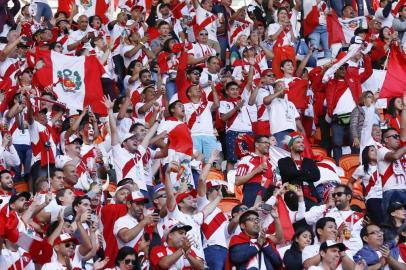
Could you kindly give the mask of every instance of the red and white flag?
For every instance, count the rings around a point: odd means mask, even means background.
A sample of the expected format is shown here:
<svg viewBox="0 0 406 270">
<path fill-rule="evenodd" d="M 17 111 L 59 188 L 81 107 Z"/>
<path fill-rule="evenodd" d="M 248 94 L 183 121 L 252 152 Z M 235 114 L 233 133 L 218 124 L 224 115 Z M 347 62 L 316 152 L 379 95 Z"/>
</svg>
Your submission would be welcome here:
<svg viewBox="0 0 406 270">
<path fill-rule="evenodd" d="M 103 67 L 95 56 L 69 56 L 52 51 L 38 50 L 36 56 L 36 60 L 44 60 L 45 66 L 34 74 L 39 85 L 44 88 L 52 85 L 54 93 L 58 96 L 58 101 L 64 103 L 69 110 L 73 113 L 77 113 L 77 110 L 83 110 L 83 108 L 90 105 L 93 112 L 104 115 L 108 112 L 102 102 L 103 94 L 102 86 L 100 78 L 105 71 Z"/>
<path fill-rule="evenodd" d="M 91 16 L 98 15 L 101 19 L 103 24 L 104 24 L 108 23 L 109 19 L 107 18 L 106 13 L 108 12 L 109 6 L 109 2 L 111 1 L 105 0 L 76 0 L 76 3 L 78 7 L 80 15 L 81 14 L 83 14 L 89 17 Z"/>
<path fill-rule="evenodd" d="M 304 1 L 303 5 L 304 19 L 304 36 L 307 36 L 313 32 L 315 28 L 319 25 L 319 15 L 320 17 L 317 1 L 315 0 L 307 0 L 309 1 Z"/>
<path fill-rule="evenodd" d="M 337 15 L 334 10 L 332 10 L 330 15 L 326 16 L 327 27 L 328 35 L 328 42 L 330 47 L 332 46 L 330 45 L 337 43 L 341 43 L 344 39 L 344 33 L 343 31 Z"/>
<path fill-rule="evenodd" d="M 380 94 L 380 98 L 388 98 L 402 96 L 406 89 L 405 79 L 406 77 L 406 55 L 399 46 L 392 46 L 391 50 L 389 54 L 389 59 L 388 66 L 386 74 Z"/>
</svg>

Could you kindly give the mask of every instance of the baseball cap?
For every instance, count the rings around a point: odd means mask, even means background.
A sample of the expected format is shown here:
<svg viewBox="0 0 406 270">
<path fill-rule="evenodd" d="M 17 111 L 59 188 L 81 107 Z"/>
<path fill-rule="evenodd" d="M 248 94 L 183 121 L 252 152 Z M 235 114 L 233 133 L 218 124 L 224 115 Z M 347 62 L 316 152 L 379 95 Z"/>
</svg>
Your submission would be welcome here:
<svg viewBox="0 0 406 270">
<path fill-rule="evenodd" d="M 123 142 L 124 142 L 129 139 L 135 136 L 135 134 L 128 132 L 123 136 L 122 141 Z"/>
<path fill-rule="evenodd" d="M 68 138 L 66 139 L 65 144 L 66 145 L 73 144 L 75 142 L 80 142 L 78 143 L 83 144 L 83 140 L 78 136 L 75 134 L 72 135 Z"/>
<path fill-rule="evenodd" d="M 189 74 L 195 70 L 199 71 L 201 73 L 203 70 L 203 68 L 199 66 L 191 66 L 187 69 L 186 73 Z"/>
<path fill-rule="evenodd" d="M 134 192 L 130 193 L 127 197 L 127 202 L 141 202 L 148 203 L 149 201 L 148 199 L 144 197 L 142 193 L 139 191 Z"/>
<path fill-rule="evenodd" d="M 178 220 L 174 219 L 170 219 L 163 225 L 164 227 L 163 238 L 166 239 L 169 233 L 174 232 L 180 230 L 184 230 L 187 232 L 191 230 L 192 228 L 191 226 L 183 224 Z"/>
<path fill-rule="evenodd" d="M 206 184 L 207 189 L 214 187 L 221 186 L 227 186 L 227 183 L 225 181 L 219 180 L 209 180 L 211 181 L 207 181 Z"/>
<path fill-rule="evenodd" d="M 156 199 L 158 195 L 158 192 L 162 190 L 164 190 L 164 186 L 161 182 L 160 184 L 154 186 L 153 189 L 153 199 Z"/>
<path fill-rule="evenodd" d="M 344 251 L 346 250 L 346 246 L 342 243 L 338 243 L 332 240 L 328 240 L 324 242 L 320 245 L 320 252 L 321 250 L 325 251 L 329 248 L 336 247 L 338 247 L 340 251 Z"/>
<path fill-rule="evenodd" d="M 58 155 L 57 157 L 56 155 L 55 162 L 55 167 L 61 169 L 69 162 L 73 160 L 72 158 L 66 155 Z"/>
<path fill-rule="evenodd" d="M 64 234 L 62 234 L 56 238 L 54 242 L 54 246 L 55 246 L 59 244 L 69 242 L 73 242 L 77 245 L 79 243 L 77 239 L 74 237 L 66 233 Z"/>
<path fill-rule="evenodd" d="M 181 202 L 186 198 L 189 196 L 191 196 L 195 198 L 197 196 L 197 192 L 194 188 L 193 190 L 186 192 L 181 193 L 176 196 L 176 202 L 177 204 Z"/>
<path fill-rule="evenodd" d="M 31 194 L 28 192 L 22 192 L 20 193 L 19 193 L 12 195 L 9 201 L 9 203 L 10 205 L 19 199 L 19 198 L 24 197 L 27 201 L 31 198 Z"/>
<path fill-rule="evenodd" d="M 266 70 L 262 71 L 261 76 L 262 77 L 271 72 L 272 72 L 272 69 L 271 68 L 267 68 L 269 69 L 264 69 Z"/>
<path fill-rule="evenodd" d="M 389 206 L 387 210 L 388 214 L 389 214 L 399 209 L 404 208 L 405 208 L 405 204 L 403 204 L 399 202 L 392 202 Z"/>
</svg>

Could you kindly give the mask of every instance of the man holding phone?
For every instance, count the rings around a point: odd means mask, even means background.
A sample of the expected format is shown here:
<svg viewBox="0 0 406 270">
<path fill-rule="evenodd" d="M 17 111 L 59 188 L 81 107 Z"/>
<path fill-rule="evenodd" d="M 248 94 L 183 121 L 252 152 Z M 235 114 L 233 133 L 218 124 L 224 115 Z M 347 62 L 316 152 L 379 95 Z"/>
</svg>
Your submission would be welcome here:
<svg viewBox="0 0 406 270">
<path fill-rule="evenodd" d="M 90 44 L 90 40 L 95 37 L 94 36 L 94 32 L 89 32 L 87 31 L 88 27 L 88 17 L 85 15 L 81 15 L 78 19 L 79 29 L 70 33 L 69 36 L 67 44 L 67 49 L 70 53 L 74 53 L 74 51 L 78 51 L 84 48 L 91 50 L 92 50 L 92 48 Z"/>
</svg>

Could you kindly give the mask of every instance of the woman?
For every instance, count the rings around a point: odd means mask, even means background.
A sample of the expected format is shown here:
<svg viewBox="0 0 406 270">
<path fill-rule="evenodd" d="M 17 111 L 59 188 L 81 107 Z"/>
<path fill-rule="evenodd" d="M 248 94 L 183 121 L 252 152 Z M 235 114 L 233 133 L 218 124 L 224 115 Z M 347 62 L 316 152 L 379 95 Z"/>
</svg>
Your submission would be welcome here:
<svg viewBox="0 0 406 270">
<path fill-rule="evenodd" d="M 370 137 L 371 132 L 373 124 L 379 124 L 380 120 L 379 114 L 376 109 L 374 104 L 375 102 L 374 94 L 370 91 L 366 91 L 362 93 L 358 106 L 354 108 L 351 114 L 350 130 L 353 141 L 353 147 L 362 150 L 365 146 Z"/>
<path fill-rule="evenodd" d="M 283 259 L 284 264 L 286 269 L 293 270 L 299 270 L 303 269 L 302 256 L 302 252 L 306 246 L 312 245 L 314 242 L 314 236 L 313 232 L 310 228 L 306 227 L 299 227 L 292 238 L 292 242 L 291 246 L 285 253 Z"/>
<path fill-rule="evenodd" d="M 388 105 L 387 112 L 385 115 L 385 120 L 388 124 L 391 127 L 397 130 L 397 131 L 400 135 L 400 114 L 403 108 L 403 106 L 402 99 L 399 97 L 395 97 L 390 100 Z"/>
<path fill-rule="evenodd" d="M 369 145 L 364 148 L 361 155 L 362 159 L 362 163 L 354 172 L 352 176 L 352 183 L 359 179 L 361 179 L 364 189 L 364 195 L 366 202 L 367 215 L 371 220 L 375 224 L 380 224 L 384 217 L 383 216 L 381 211 L 376 211 L 376 209 L 380 209 L 382 200 L 382 190 L 381 179 L 379 174 L 377 170 L 377 150 L 374 145 Z"/>
<path fill-rule="evenodd" d="M 132 248 L 127 246 L 123 246 L 118 252 L 115 262 L 115 267 L 106 269 L 107 270 L 140 270 L 141 268 L 136 251 Z M 103 260 L 99 260 L 94 263 L 93 270 L 99 270 L 104 269 L 105 266 L 109 260 L 109 258 L 108 257 Z"/>
<path fill-rule="evenodd" d="M 406 213 L 405 206 L 403 203 L 397 202 L 395 201 L 389 205 L 387 213 L 387 221 L 381 225 L 381 227 L 384 233 L 384 241 L 387 242 L 396 239 L 398 232 L 399 228 L 403 225 L 406 219 Z"/>
<path fill-rule="evenodd" d="M 242 35 L 239 35 L 235 43 L 232 45 L 230 53 L 230 62 L 232 66 L 236 60 L 242 59 L 242 51 L 248 44 L 248 39 L 247 35 L 240 34 Z"/>
<path fill-rule="evenodd" d="M 402 226 L 399 230 L 397 245 L 392 248 L 390 252 L 390 256 L 399 262 L 403 264 L 406 263 L 406 226 Z M 390 246 L 395 244 L 394 240 L 393 242 L 387 244 L 390 248 Z"/>
<path fill-rule="evenodd" d="M 374 70 L 375 69 L 382 69 L 386 60 L 389 47 L 392 41 L 395 37 L 389 27 L 385 26 L 387 27 L 382 27 L 379 31 L 379 35 L 377 39 L 373 42 L 374 46 L 371 50 L 371 58 Z"/>
</svg>

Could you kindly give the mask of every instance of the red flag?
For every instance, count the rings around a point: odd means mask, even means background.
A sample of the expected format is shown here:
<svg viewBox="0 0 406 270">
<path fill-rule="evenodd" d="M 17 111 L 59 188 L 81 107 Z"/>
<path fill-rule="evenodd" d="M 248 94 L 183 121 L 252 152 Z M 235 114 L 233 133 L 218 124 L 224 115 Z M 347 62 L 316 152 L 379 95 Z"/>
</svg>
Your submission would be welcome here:
<svg viewBox="0 0 406 270">
<path fill-rule="evenodd" d="M 298 109 L 302 109 L 302 110 L 307 108 L 308 102 L 307 95 L 308 81 L 303 79 L 297 78 L 291 82 L 289 83 L 288 88 L 287 94 L 288 100 L 292 102 L 295 106 Z"/>
<path fill-rule="evenodd" d="M 275 204 L 275 206 L 279 216 L 280 223 L 282 227 L 283 232 L 284 240 L 288 241 L 291 240 L 294 234 L 294 229 L 291 220 L 290 221 L 289 211 L 284 201 L 280 195 L 277 198 L 277 204 Z M 270 233 L 274 233 L 275 231 L 275 225 L 273 221 L 268 227 L 268 232 Z"/>
<path fill-rule="evenodd" d="M 104 72 L 104 68 L 95 56 L 69 56 L 58 53 L 54 51 L 37 50 L 36 60 L 41 59 L 45 62 L 45 66 L 36 72 L 34 76 L 41 88 L 53 85 L 53 90 L 57 95 L 58 101 L 64 103 L 72 112 L 76 113 L 76 110 L 82 110 L 89 104 L 94 112 L 103 115 L 107 114 L 106 109 L 102 102 L 103 94 L 102 85 L 100 79 Z M 55 83 L 59 81 L 61 83 Z"/>
<path fill-rule="evenodd" d="M 394 9 L 393 8 L 392 13 L 396 16 L 398 13 L 400 8 L 404 5 L 406 5 L 406 0 L 400 0 L 396 5 Z"/>
<path fill-rule="evenodd" d="M 402 96 L 406 89 L 406 54 L 402 51 L 400 47 L 396 46 L 392 46 L 389 55 L 389 59 L 388 66 L 386 74 L 380 94 L 380 98 L 389 98 L 393 97 Z"/>
<path fill-rule="evenodd" d="M 318 10 L 317 1 L 315 0 L 306 0 L 308 1 L 304 1 L 303 5 L 304 19 L 304 36 L 307 36 L 313 32 L 315 28 L 319 25 L 319 17 L 320 15 Z"/>
<path fill-rule="evenodd" d="M 330 46 L 335 43 L 340 43 L 345 40 L 344 31 L 343 33 L 342 27 L 339 21 L 338 22 L 338 17 L 334 10 L 331 10 L 332 14 L 327 16 L 326 20 L 327 22 L 327 30 L 329 34 L 328 37 L 329 46 Z"/>
<path fill-rule="evenodd" d="M 95 13 L 95 14 L 99 16 L 100 17 L 103 24 L 107 24 L 109 21 L 108 17 L 106 15 L 107 11 L 108 13 L 109 5 L 106 0 L 99 0 L 96 2 Z"/>
</svg>

